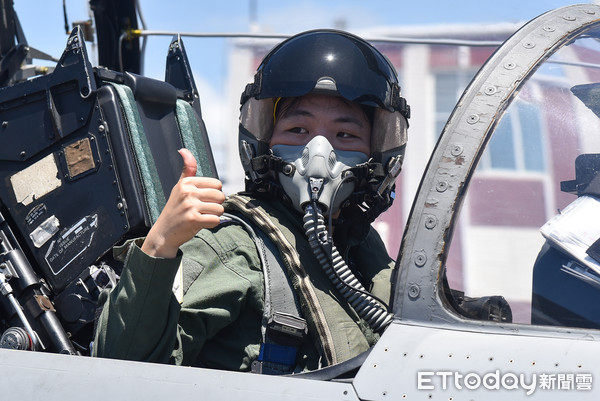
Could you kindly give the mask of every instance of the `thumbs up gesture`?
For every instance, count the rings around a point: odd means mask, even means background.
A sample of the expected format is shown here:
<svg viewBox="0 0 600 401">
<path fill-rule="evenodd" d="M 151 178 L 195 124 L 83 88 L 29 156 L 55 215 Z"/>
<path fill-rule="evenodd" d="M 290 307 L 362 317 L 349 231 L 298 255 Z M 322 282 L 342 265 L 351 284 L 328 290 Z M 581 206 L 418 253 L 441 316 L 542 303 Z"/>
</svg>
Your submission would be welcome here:
<svg viewBox="0 0 600 401">
<path fill-rule="evenodd" d="M 142 250 L 149 255 L 156 257 L 172 258 L 176 256 L 179 247 L 189 240 L 200 230 L 204 228 L 211 228 L 217 226 L 224 211 L 222 204 L 226 198 L 222 190 L 222 183 L 218 179 L 203 177 L 196 177 L 197 163 L 190 151 L 182 148 L 179 152 L 183 160 L 183 170 L 179 180 L 172 190 L 169 198 L 162 212 L 148 234 L 142 246 Z"/>
</svg>

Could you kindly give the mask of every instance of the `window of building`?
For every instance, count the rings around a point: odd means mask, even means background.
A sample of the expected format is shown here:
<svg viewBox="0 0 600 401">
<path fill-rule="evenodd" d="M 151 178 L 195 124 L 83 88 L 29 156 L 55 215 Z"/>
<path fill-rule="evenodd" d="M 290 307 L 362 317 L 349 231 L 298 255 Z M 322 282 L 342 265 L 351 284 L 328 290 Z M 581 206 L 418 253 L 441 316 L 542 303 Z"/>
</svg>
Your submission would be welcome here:
<svg viewBox="0 0 600 401">
<path fill-rule="evenodd" d="M 440 136 L 446 123 L 457 102 L 477 70 L 472 69 L 459 69 L 443 71 L 439 71 L 434 74 L 435 84 L 435 127 L 436 137 Z"/>
<path fill-rule="evenodd" d="M 500 121 L 489 144 L 481 162 L 482 170 L 507 170 L 537 172 L 545 172 L 545 156 L 543 138 L 543 132 L 541 112 L 538 107 L 534 104 L 523 101 L 517 101 L 506 113 Z"/>
</svg>

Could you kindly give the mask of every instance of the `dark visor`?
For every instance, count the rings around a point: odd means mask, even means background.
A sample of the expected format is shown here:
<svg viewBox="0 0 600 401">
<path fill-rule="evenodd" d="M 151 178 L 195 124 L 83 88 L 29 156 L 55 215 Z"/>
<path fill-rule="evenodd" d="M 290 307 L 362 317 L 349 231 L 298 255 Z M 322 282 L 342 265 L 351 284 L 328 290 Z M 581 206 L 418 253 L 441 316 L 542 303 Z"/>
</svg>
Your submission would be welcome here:
<svg viewBox="0 0 600 401">
<path fill-rule="evenodd" d="M 334 81 L 338 93 L 348 100 L 362 104 L 380 107 L 392 111 L 397 110 L 402 111 L 400 92 L 395 70 L 388 60 L 384 57 L 368 43 L 357 37 L 342 32 L 332 31 L 324 35 L 321 30 L 319 34 L 306 33 L 289 39 L 278 46 L 265 58 L 259 67 L 255 79 L 253 95 L 259 98 L 295 97 L 304 95 L 312 91 L 319 80 L 329 78 Z"/>
</svg>

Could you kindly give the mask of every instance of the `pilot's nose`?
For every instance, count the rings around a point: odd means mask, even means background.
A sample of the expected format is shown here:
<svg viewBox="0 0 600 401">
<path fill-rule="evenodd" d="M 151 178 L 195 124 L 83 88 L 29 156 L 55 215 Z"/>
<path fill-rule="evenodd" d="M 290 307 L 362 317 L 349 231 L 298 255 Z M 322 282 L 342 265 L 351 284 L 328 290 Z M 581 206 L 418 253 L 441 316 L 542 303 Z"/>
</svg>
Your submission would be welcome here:
<svg viewBox="0 0 600 401">
<path fill-rule="evenodd" d="M 327 140 L 333 147 L 336 138 L 336 134 L 332 132 L 332 131 L 325 128 L 320 128 L 313 132 L 308 141 L 309 142 L 316 137 L 320 136 Z"/>
<path fill-rule="evenodd" d="M 335 165 L 336 159 L 335 153 L 332 145 L 326 137 L 319 135 L 312 139 L 304 150 L 302 159 L 304 164 L 303 166 L 306 170 L 303 175 L 310 177 L 316 177 L 327 178 L 330 174 L 331 169 Z"/>
</svg>

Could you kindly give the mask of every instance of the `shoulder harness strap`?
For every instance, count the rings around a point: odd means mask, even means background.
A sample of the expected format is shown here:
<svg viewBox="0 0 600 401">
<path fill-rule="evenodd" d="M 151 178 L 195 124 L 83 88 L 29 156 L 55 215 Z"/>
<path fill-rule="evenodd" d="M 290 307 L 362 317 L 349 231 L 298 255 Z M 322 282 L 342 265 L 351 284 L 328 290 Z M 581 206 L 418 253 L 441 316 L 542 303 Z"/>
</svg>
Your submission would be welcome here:
<svg viewBox="0 0 600 401">
<path fill-rule="evenodd" d="M 229 196 L 227 201 L 229 206 L 237 210 L 241 213 L 248 213 L 252 215 L 252 221 L 280 250 L 279 254 L 285 263 L 286 271 L 294 284 L 298 286 L 298 293 L 302 299 L 302 306 L 306 302 L 306 313 L 310 313 L 309 325 L 315 336 L 315 343 L 327 365 L 333 365 L 339 362 L 335 348 L 333 335 L 327 321 L 317 293 L 301 262 L 297 249 L 293 246 L 280 229 L 273 222 L 268 214 L 259 207 L 253 207 L 252 200 L 240 195 L 235 194 Z"/>
<path fill-rule="evenodd" d="M 262 340 L 259 357 L 252 365 L 252 372 L 256 373 L 277 374 L 291 373 L 295 367 L 298 350 L 307 336 L 307 325 L 301 314 L 299 303 L 276 246 L 262 230 L 255 230 L 244 218 L 226 212 L 223 216 L 224 223 L 232 223 L 241 225 L 249 234 L 256 246 L 264 275 L 264 286 L 265 290 L 264 309 L 262 321 Z"/>
</svg>

